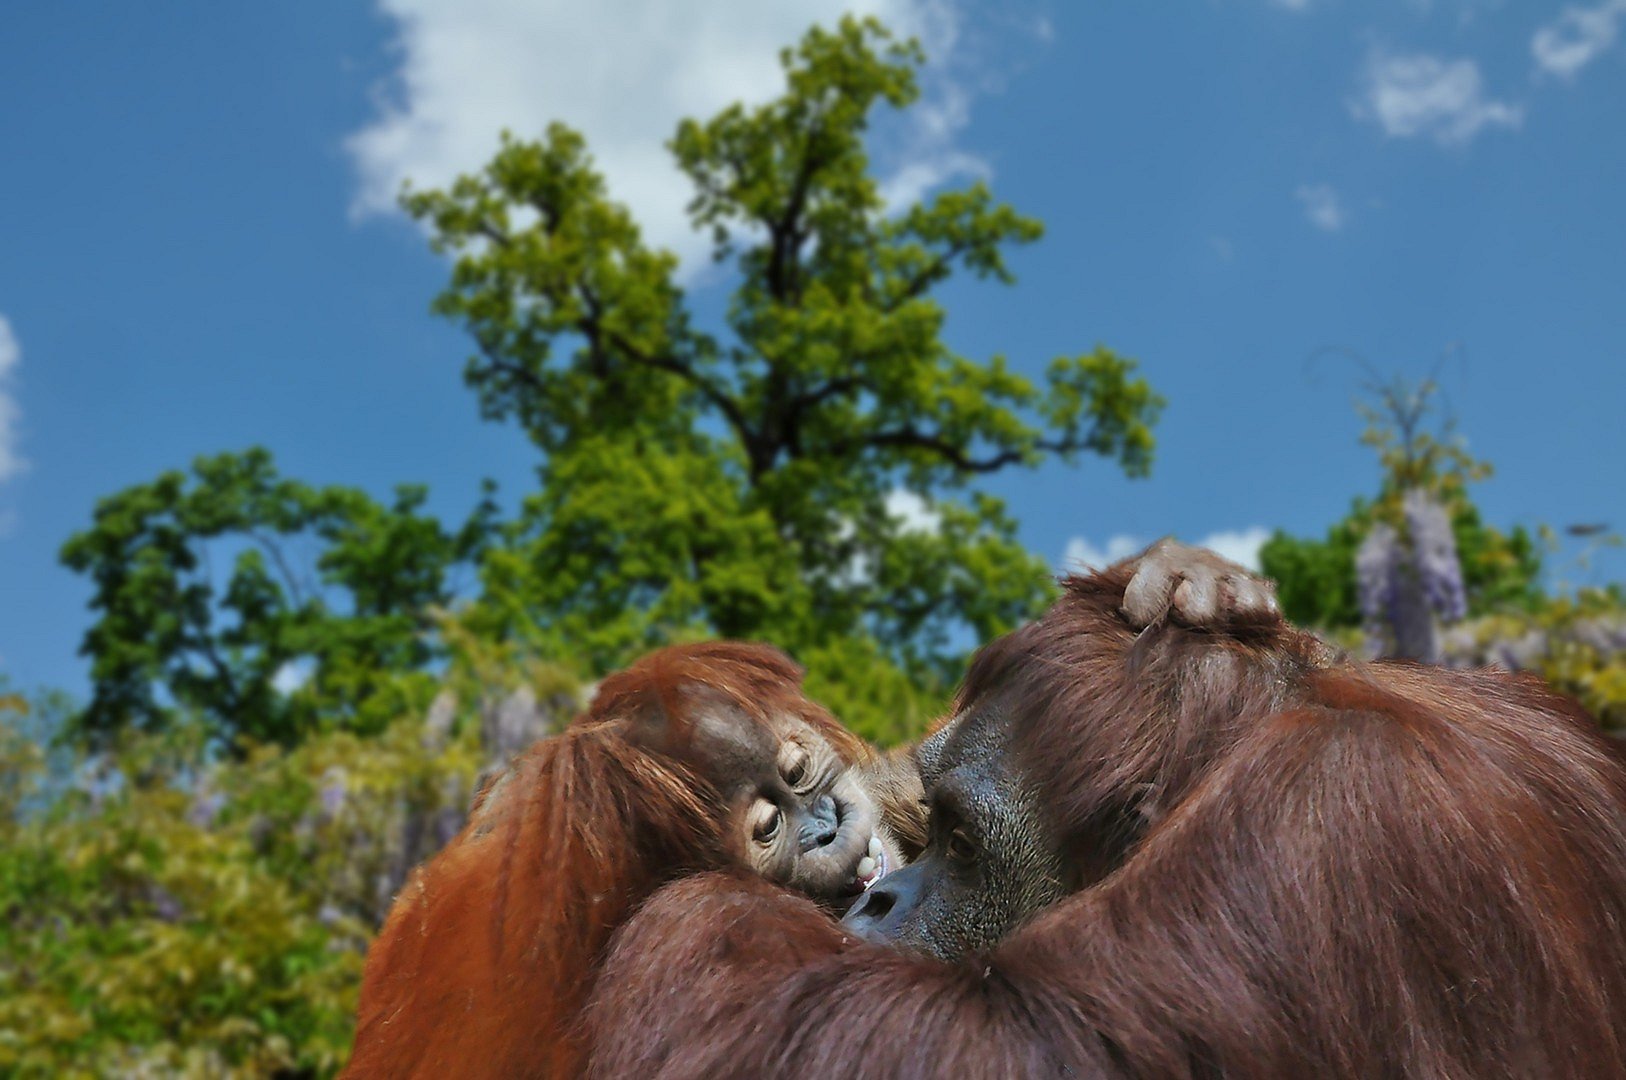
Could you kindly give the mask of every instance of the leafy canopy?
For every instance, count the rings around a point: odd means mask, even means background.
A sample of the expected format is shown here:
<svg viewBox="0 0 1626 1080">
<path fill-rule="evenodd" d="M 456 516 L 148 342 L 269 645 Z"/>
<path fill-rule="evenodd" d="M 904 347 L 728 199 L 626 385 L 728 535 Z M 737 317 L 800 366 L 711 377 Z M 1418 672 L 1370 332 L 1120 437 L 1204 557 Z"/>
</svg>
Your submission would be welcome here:
<svg viewBox="0 0 1626 1080">
<path fill-rule="evenodd" d="M 1087 452 L 1111 458 L 1133 476 L 1148 471 L 1159 399 L 1130 361 L 1106 349 L 1055 359 L 1038 383 L 998 356 L 978 361 L 947 345 L 936 290 L 958 272 L 1010 283 L 1007 250 L 1039 238 L 1041 225 L 997 200 L 982 182 L 905 207 L 885 206 L 863 140 L 879 108 L 905 109 L 917 99 L 918 46 L 893 40 L 878 23 L 847 18 L 834 30 L 815 29 L 783 56 L 786 92 L 762 107 L 731 106 L 707 121 L 686 120 L 668 145 L 694 192 L 689 211 L 734 288 L 718 327 L 702 327 L 682 289 L 676 256 L 648 247 L 627 211 L 611 200 L 580 135 L 557 123 L 536 143 L 507 138 L 485 169 L 440 191 L 408 192 L 403 205 L 432 230 L 435 247 L 456 256 L 451 282 L 435 307 L 467 328 L 478 347 L 464 371 L 487 417 L 518 422 L 543 454 L 540 489 L 487 565 L 488 609 L 502 628 L 540 627 L 608 664 L 675 632 L 770 638 L 805 654 L 857 639 L 917 675 L 942 664 L 952 643 L 992 636 L 1036 609 L 1049 590 L 1045 565 L 1021 549 L 1000 502 L 965 490 L 978 476 Z"/>
</svg>

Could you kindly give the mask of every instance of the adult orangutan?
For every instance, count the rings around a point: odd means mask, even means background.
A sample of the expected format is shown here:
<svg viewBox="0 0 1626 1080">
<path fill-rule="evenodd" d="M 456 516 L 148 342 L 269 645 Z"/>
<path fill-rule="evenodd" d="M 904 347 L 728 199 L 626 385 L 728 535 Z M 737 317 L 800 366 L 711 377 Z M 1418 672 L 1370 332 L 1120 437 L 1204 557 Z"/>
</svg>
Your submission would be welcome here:
<svg viewBox="0 0 1626 1080">
<path fill-rule="evenodd" d="M 664 888 L 615 936 L 587 1013 L 592 1075 L 654 1077 L 868 1076 L 1623 1077 L 1626 1067 L 1626 763 L 1579 710 L 1521 675 L 1338 661 L 1313 639 L 1275 622 L 1219 635 L 1168 622 L 1139 635 L 1120 613 L 1148 602 L 1123 568 L 1066 582 L 1065 594 L 1041 620 L 987 647 L 974 662 L 951 715 L 918 754 L 931 809 L 930 839 L 922 858 L 874 886 L 840 926 L 800 898 L 738 873 L 697 875 Z"/>
</svg>

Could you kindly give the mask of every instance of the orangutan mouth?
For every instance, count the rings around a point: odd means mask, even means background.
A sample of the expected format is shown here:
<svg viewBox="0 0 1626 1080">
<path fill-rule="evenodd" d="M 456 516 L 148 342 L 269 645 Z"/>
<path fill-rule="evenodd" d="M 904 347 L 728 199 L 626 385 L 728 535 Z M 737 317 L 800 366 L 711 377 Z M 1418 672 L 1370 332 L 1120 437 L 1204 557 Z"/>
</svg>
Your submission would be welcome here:
<svg viewBox="0 0 1626 1080">
<path fill-rule="evenodd" d="M 859 860 L 855 872 L 857 883 L 865 890 L 869 889 L 888 872 L 888 862 L 884 848 L 878 837 L 872 835 L 869 841 L 868 854 Z"/>
</svg>

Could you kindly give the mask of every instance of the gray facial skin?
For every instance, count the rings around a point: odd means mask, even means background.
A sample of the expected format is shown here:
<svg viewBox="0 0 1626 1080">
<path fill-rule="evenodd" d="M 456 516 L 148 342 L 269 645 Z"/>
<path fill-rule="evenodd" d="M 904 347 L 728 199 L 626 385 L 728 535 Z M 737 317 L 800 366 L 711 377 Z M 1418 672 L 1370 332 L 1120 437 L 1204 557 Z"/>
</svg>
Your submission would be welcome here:
<svg viewBox="0 0 1626 1080">
<path fill-rule="evenodd" d="M 996 702 L 959 717 L 922 743 L 916 755 L 931 812 L 929 842 L 919 860 L 877 882 L 844 918 L 844 925 L 865 938 L 889 943 L 948 960 L 993 944 L 1031 914 L 1068 894 L 1058 840 L 1050 834 L 1033 793 L 1003 749 L 1008 741 L 1008 721 Z"/>
<path fill-rule="evenodd" d="M 730 830 L 745 863 L 763 876 L 831 904 L 842 904 L 862 890 L 858 875 L 875 842 L 896 862 L 902 861 L 882 825 L 876 806 L 860 785 L 857 776 L 811 728 L 791 716 L 775 719 L 771 731 L 722 705 L 700 705 L 693 739 L 684 754 L 722 793 L 730 806 Z"/>
</svg>

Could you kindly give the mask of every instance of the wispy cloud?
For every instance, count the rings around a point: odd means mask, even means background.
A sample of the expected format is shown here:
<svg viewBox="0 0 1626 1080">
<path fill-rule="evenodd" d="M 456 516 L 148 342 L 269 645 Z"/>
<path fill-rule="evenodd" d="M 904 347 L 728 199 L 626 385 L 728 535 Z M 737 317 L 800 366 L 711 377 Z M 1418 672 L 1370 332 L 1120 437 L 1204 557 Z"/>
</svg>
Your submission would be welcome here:
<svg viewBox="0 0 1626 1080">
<path fill-rule="evenodd" d="M 1308 10 L 1312 5 L 1310 0 L 1269 0 L 1272 6 L 1285 10 L 1295 12 L 1303 12 Z"/>
<path fill-rule="evenodd" d="M 1390 137 L 1428 137 L 1443 145 L 1465 145 L 1486 128 L 1517 128 L 1522 121 L 1523 108 L 1488 97 L 1478 65 L 1471 59 L 1448 60 L 1424 53 L 1392 54 L 1378 49 L 1370 55 L 1363 75 L 1360 97 L 1350 106 L 1355 116 L 1378 124 Z"/>
<path fill-rule="evenodd" d="M 10 478 L 26 469 L 27 463 L 19 453 L 21 411 L 14 395 L 14 376 L 22 356 L 20 345 L 7 318 L 0 314 L 0 482 Z"/>
<path fill-rule="evenodd" d="M 1540 71 L 1566 79 L 1571 79 L 1612 45 L 1616 39 L 1621 22 L 1626 19 L 1626 0 L 1607 0 L 1594 7 L 1568 7 L 1552 22 L 1537 30 L 1531 40 L 1532 54 Z"/>
<path fill-rule="evenodd" d="M 1063 558 L 1062 570 L 1101 569 L 1139 552 L 1150 543 L 1151 539 L 1127 534 L 1116 534 L 1101 546 L 1080 535 L 1069 540 Z M 1195 546 L 1206 548 L 1251 570 L 1259 570 L 1259 550 L 1271 535 L 1271 530 L 1262 526 L 1253 526 L 1237 530 L 1221 530 L 1210 533 L 1194 541 Z"/>
<path fill-rule="evenodd" d="M 883 186 L 893 202 L 907 202 L 955 175 L 987 171 L 981 160 L 954 146 L 969 116 L 970 93 L 951 72 L 961 23 L 953 0 L 721 0 L 698 6 L 655 0 L 604 0 L 588 4 L 536 3 L 532 0 L 379 0 L 379 6 L 396 24 L 399 66 L 390 82 L 378 90 L 378 116 L 346 142 L 359 181 L 352 209 L 359 215 L 392 214 L 403 180 L 420 187 L 440 186 L 482 165 L 494 152 L 501 129 L 531 138 L 556 119 L 582 130 L 615 198 L 630 206 L 650 243 L 676 251 L 690 268 L 703 261 L 706 239 L 689 228 L 685 206 L 692 193 L 663 148 L 682 116 L 707 116 L 734 101 L 761 103 L 783 87 L 777 52 L 816 22 L 830 26 L 844 11 L 877 15 L 899 34 L 921 37 L 933 60 L 924 98 L 897 134 L 896 160 L 905 163 Z"/>
<path fill-rule="evenodd" d="M 1307 218 L 1316 228 L 1329 232 L 1336 232 L 1342 229 L 1347 219 L 1347 212 L 1337 191 L 1327 183 L 1299 186 L 1295 192 L 1295 196 L 1302 206 Z"/>
</svg>

